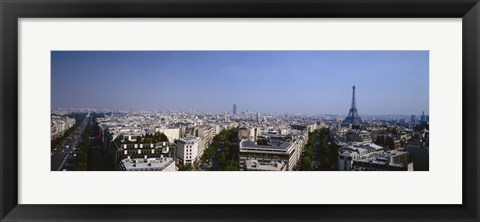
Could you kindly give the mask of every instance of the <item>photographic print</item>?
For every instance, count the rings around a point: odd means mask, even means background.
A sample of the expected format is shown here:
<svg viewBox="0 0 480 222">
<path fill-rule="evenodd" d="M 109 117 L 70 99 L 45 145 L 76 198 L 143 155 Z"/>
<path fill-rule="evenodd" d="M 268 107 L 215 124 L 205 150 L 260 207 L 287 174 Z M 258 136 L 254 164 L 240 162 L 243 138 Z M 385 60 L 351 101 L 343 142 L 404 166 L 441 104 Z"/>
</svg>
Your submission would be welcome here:
<svg viewBox="0 0 480 222">
<path fill-rule="evenodd" d="M 261 50 L 257 51 L 51 51 L 51 171 L 429 171 L 429 51 L 275 51 Z"/>
</svg>

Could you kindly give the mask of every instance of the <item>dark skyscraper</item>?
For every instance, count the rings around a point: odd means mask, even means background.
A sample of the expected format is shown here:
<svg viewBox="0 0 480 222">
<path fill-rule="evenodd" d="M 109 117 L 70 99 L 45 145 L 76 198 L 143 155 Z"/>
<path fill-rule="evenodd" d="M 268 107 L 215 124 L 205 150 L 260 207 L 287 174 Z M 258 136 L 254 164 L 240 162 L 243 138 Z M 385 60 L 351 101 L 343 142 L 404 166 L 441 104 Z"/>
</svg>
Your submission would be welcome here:
<svg viewBox="0 0 480 222">
<path fill-rule="evenodd" d="M 358 113 L 358 111 L 356 107 L 355 90 L 355 85 L 353 85 L 352 90 L 353 88 L 352 99 L 351 107 L 347 116 L 344 121 L 344 122 L 349 123 L 356 123 L 361 122 L 361 119 Z"/>
<path fill-rule="evenodd" d="M 237 105 L 235 104 L 233 104 L 233 114 L 236 115 L 237 113 Z"/>
<path fill-rule="evenodd" d="M 424 113 L 424 112 L 423 110 L 421 117 L 420 121 L 421 119 L 421 123 L 423 123 L 427 122 L 426 117 Z"/>
<path fill-rule="evenodd" d="M 411 122 L 414 123 L 416 122 L 416 116 L 415 115 L 411 115 Z"/>
</svg>

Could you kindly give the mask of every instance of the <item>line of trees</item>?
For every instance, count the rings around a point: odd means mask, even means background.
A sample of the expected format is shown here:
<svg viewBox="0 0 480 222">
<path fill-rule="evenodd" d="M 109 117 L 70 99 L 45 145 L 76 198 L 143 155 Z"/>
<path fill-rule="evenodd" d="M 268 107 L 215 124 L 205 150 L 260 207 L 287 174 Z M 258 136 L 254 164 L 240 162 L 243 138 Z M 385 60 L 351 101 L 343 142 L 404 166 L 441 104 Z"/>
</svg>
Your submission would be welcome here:
<svg viewBox="0 0 480 222">
<path fill-rule="evenodd" d="M 312 170 L 313 166 L 312 166 L 314 158 L 315 149 L 315 145 L 317 142 L 317 131 L 313 131 L 315 132 L 310 132 L 308 137 L 308 141 L 306 145 L 304 153 L 301 161 L 300 170 L 307 171 Z"/>
<path fill-rule="evenodd" d="M 82 138 L 82 142 L 80 143 L 79 152 L 78 152 L 75 160 L 76 160 L 74 167 L 74 170 L 77 171 L 85 171 L 87 170 L 87 166 L 89 145 L 89 137 L 91 130 L 89 126 L 88 128 L 83 134 Z"/>
<path fill-rule="evenodd" d="M 66 131 L 65 132 L 63 135 L 51 141 L 51 151 L 53 152 L 55 148 L 62 144 L 68 136 L 72 133 L 77 129 L 79 124 L 75 124 L 75 125 Z"/>
<path fill-rule="evenodd" d="M 63 135 L 51 141 L 51 152 L 58 146 L 62 144 L 67 137 L 71 135 L 79 126 L 85 117 L 86 115 L 86 113 L 73 113 L 67 116 L 74 118 L 75 120 L 76 121 L 74 126 L 67 130 L 65 132 Z"/>
<path fill-rule="evenodd" d="M 214 137 L 212 143 L 204 152 L 201 158 L 202 163 L 210 166 L 211 170 L 222 171 L 239 171 L 238 142 L 238 130 L 234 128 L 224 130 Z"/>
<path fill-rule="evenodd" d="M 332 164 L 332 153 L 328 144 L 329 140 L 330 134 L 329 130 L 326 128 L 321 128 L 319 134 L 320 138 L 319 157 L 319 170 L 326 171 L 331 170 Z"/>
<path fill-rule="evenodd" d="M 180 165 L 176 165 L 178 166 L 178 170 L 181 171 L 191 171 L 193 170 L 193 166 L 190 164 L 184 164 L 186 165 L 181 164 Z"/>
<path fill-rule="evenodd" d="M 321 128 L 323 129 L 318 129 L 310 133 L 300 165 L 300 170 L 308 171 L 313 170 L 317 170 L 326 171 L 333 170 L 336 165 L 337 160 L 338 156 L 338 148 L 333 144 L 332 139 L 330 135 L 329 129 L 325 128 Z M 314 166 L 315 161 L 319 166 Z"/>
</svg>

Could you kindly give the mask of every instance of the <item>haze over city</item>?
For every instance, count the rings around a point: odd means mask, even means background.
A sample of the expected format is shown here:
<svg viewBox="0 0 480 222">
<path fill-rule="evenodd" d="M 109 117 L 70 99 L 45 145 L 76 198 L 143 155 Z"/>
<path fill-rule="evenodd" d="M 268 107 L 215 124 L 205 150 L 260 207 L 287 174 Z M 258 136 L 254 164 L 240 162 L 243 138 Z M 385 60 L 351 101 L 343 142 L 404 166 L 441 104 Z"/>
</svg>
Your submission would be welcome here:
<svg viewBox="0 0 480 222">
<path fill-rule="evenodd" d="M 356 84 L 356 101 L 360 115 L 373 115 L 390 114 L 403 115 L 420 114 L 423 110 L 427 115 L 429 111 L 429 51 L 51 51 L 52 107 L 149 110 L 188 110 L 202 112 L 230 112 L 233 104 L 237 104 L 239 112 L 247 111 L 267 113 L 293 113 L 346 115 L 351 104 L 352 85 Z"/>
<path fill-rule="evenodd" d="M 429 51 L 204 51 L 60 52 L 53 51 L 52 56 L 52 104 L 50 130 L 52 171 L 429 171 L 429 117 L 428 110 L 429 94 Z"/>
</svg>

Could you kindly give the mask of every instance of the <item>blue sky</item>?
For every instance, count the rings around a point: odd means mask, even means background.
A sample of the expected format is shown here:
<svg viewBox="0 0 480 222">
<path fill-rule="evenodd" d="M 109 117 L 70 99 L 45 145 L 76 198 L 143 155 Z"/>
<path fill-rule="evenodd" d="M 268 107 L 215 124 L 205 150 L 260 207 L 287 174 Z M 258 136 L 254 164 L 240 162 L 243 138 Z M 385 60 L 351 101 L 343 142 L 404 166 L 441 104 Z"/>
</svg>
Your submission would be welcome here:
<svg viewBox="0 0 480 222">
<path fill-rule="evenodd" d="M 289 113 L 332 114 L 347 114 L 351 103 L 352 85 L 356 85 L 357 106 L 360 115 L 391 114 L 420 114 L 423 110 L 427 114 L 429 110 L 429 51 L 52 51 L 51 58 L 52 107 L 74 108 L 78 107 L 145 110 L 193 110 L 203 112 L 220 112 L 231 111 L 233 104 L 237 104 L 239 111 Z"/>
</svg>

